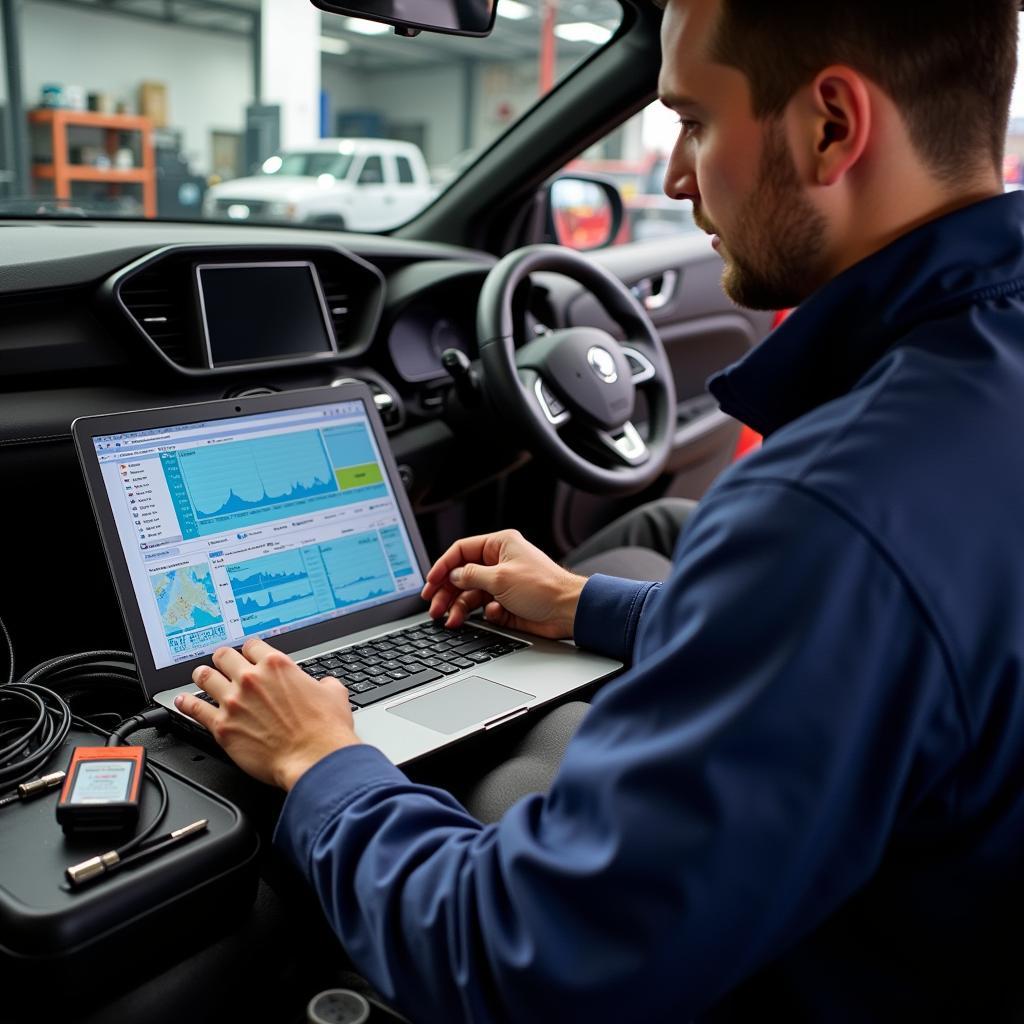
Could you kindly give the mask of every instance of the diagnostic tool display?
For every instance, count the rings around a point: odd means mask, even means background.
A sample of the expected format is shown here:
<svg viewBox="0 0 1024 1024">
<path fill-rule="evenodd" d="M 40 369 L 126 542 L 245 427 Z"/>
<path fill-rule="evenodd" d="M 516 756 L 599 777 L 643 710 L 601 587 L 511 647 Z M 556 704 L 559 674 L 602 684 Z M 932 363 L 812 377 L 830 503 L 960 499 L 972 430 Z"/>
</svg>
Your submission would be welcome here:
<svg viewBox="0 0 1024 1024">
<path fill-rule="evenodd" d="M 122 831 L 134 827 L 138 820 L 142 777 L 145 765 L 145 749 L 140 746 L 122 747 L 79 747 L 74 750 L 57 809 L 57 818 L 65 832 L 90 831 Z"/>
</svg>

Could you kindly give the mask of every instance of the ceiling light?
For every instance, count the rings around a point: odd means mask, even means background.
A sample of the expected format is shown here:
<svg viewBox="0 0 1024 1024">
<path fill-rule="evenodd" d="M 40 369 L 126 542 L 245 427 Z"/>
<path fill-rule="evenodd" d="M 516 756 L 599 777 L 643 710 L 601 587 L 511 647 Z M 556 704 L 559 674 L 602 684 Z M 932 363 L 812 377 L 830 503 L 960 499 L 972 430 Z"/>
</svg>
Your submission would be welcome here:
<svg viewBox="0 0 1024 1024">
<path fill-rule="evenodd" d="M 498 16 L 511 20 L 523 20 L 530 17 L 533 13 L 532 9 L 527 5 L 517 0 L 498 0 L 497 9 Z"/>
<path fill-rule="evenodd" d="M 391 26 L 383 23 L 357 18 L 346 18 L 344 22 L 345 29 L 359 34 L 368 35 L 377 35 L 385 33 L 389 31 Z"/>
<path fill-rule="evenodd" d="M 554 31 L 555 35 L 569 42 L 590 43 L 596 45 L 601 45 L 607 42 L 612 36 L 612 31 L 604 26 L 591 22 L 575 22 L 555 26 Z"/>
<path fill-rule="evenodd" d="M 320 50 L 323 52 L 338 55 L 342 55 L 348 53 L 350 49 L 350 44 L 345 40 L 336 36 L 332 36 L 320 35 Z"/>
</svg>

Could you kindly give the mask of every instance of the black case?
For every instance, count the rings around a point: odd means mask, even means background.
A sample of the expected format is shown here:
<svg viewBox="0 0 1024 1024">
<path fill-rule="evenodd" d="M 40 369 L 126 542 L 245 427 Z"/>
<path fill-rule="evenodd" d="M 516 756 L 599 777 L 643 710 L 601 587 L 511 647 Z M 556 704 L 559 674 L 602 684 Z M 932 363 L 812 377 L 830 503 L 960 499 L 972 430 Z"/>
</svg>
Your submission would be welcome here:
<svg viewBox="0 0 1024 1024">
<path fill-rule="evenodd" d="M 40 997 L 50 1006 L 66 998 L 78 1007 L 93 997 L 105 997 L 179 961 L 237 925 L 255 897 L 259 838 L 236 806 L 150 758 L 166 783 L 169 799 L 167 813 L 153 835 L 159 836 L 204 817 L 209 821 L 207 831 L 160 856 L 74 892 L 67 887 L 63 869 L 116 846 L 110 836 L 64 837 L 55 817 L 57 790 L 32 802 L 0 808 L 0 980 L 7 1005 L 29 1000 L 38 1006 Z M 45 771 L 66 768 L 75 745 L 103 746 L 103 736 L 74 729 Z M 148 778 L 143 791 L 140 828 L 151 820 L 159 808 L 159 793 Z"/>
</svg>

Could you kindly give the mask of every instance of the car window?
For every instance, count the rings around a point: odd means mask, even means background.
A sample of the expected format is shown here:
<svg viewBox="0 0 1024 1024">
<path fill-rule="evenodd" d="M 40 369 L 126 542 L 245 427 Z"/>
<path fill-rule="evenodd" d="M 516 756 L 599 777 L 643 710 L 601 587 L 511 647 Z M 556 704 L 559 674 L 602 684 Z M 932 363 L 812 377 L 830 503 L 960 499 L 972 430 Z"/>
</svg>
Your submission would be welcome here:
<svg viewBox="0 0 1024 1024">
<path fill-rule="evenodd" d="M 398 37 L 388 26 L 319 12 L 308 0 L 227 0 L 217 3 L 151 0 L 17 0 L 3 24 L 15 28 L 9 40 L 0 29 L 0 215 L 233 220 L 234 224 L 294 222 L 360 231 L 387 230 L 409 219 L 430 202 L 540 98 L 611 37 L 623 17 L 619 0 L 554 4 L 546 0 L 499 0 L 494 32 L 484 40 L 426 33 L 413 38 Z M 368 159 L 364 180 L 383 181 L 378 198 L 354 200 L 351 175 L 355 140 L 397 141 L 415 148 L 394 167 L 395 178 L 380 173 L 390 154 Z M 20 67 L 21 110 L 8 82 L 8 67 Z"/>
<path fill-rule="evenodd" d="M 353 159 L 351 154 L 315 152 L 291 152 L 272 156 L 263 163 L 261 170 L 263 174 L 278 174 L 282 176 L 299 176 L 316 178 L 327 173 L 338 180 L 346 177 Z"/>
<path fill-rule="evenodd" d="M 404 156 L 400 155 L 396 155 L 395 159 L 397 168 L 398 182 L 401 184 L 413 184 L 414 178 L 412 167 L 408 159 Z"/>
<path fill-rule="evenodd" d="M 384 182 L 384 174 L 382 160 L 380 156 L 368 156 L 364 161 L 357 183 L 361 185 L 372 184 L 379 184 Z"/>
</svg>

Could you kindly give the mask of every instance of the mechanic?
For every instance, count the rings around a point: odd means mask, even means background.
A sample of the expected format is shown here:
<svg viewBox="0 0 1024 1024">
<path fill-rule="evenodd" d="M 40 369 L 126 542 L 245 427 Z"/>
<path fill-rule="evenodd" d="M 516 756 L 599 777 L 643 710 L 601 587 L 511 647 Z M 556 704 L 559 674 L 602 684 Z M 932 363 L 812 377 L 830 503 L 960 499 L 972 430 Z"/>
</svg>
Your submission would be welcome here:
<svg viewBox="0 0 1024 1024">
<path fill-rule="evenodd" d="M 690 200 L 724 261 L 727 293 L 752 308 L 801 307 L 759 347 L 710 385 L 723 408 L 766 436 L 764 447 L 721 477 L 686 525 L 664 585 L 571 575 L 511 531 L 459 541 L 434 565 L 423 593 L 432 614 L 456 623 L 478 606 L 491 619 L 632 660 L 632 667 L 600 692 L 569 746 L 549 793 L 520 799 L 497 824 L 481 825 L 448 793 L 415 784 L 356 735 L 343 686 L 317 684 L 262 640 L 219 652 L 194 677 L 221 707 L 182 697 L 180 707 L 208 727 L 242 769 L 289 790 L 275 839 L 317 891 L 327 916 L 355 965 L 417 1021 L 668 1021 L 776 1016 L 790 1020 L 1018 1019 L 1019 929 L 1024 862 L 1024 489 L 1018 450 L 1024 431 L 1024 194 L 1003 195 L 1001 165 L 1016 58 L 1016 0 L 861 0 L 843 5 L 794 0 L 668 0 L 659 93 L 681 122 L 665 183 L 671 197 Z"/>
</svg>

